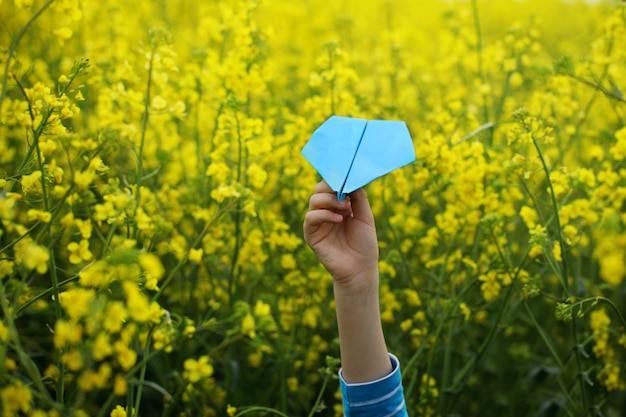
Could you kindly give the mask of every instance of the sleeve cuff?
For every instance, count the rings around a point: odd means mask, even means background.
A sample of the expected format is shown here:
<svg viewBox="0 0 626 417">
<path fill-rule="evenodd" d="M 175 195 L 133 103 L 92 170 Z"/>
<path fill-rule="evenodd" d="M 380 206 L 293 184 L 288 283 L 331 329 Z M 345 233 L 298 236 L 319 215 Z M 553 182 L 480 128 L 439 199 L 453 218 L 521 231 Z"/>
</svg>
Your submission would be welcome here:
<svg viewBox="0 0 626 417">
<path fill-rule="evenodd" d="M 401 416 L 406 415 L 401 373 L 398 359 L 391 352 L 389 355 L 392 366 L 392 372 L 386 376 L 376 380 L 363 383 L 347 383 L 343 378 L 341 370 L 340 369 L 339 374 L 344 412 L 345 417 L 390 415 L 388 416 Z"/>
</svg>

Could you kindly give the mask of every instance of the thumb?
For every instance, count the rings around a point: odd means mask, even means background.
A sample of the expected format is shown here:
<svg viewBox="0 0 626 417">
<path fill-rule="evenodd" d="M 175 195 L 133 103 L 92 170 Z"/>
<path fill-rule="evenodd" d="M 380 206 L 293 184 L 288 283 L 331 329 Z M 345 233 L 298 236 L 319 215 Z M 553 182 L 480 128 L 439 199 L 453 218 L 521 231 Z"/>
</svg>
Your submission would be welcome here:
<svg viewBox="0 0 626 417">
<path fill-rule="evenodd" d="M 363 189 L 359 189 L 350 194 L 351 205 L 354 218 L 364 221 L 369 224 L 374 225 L 374 219 L 372 211 L 366 194 Z"/>
</svg>

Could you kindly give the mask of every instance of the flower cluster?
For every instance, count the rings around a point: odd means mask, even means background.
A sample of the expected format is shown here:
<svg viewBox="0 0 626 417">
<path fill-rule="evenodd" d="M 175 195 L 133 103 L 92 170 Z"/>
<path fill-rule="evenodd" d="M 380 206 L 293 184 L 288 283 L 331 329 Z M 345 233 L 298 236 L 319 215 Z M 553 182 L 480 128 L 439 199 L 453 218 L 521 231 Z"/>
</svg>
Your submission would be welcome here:
<svg viewBox="0 0 626 417">
<path fill-rule="evenodd" d="M 538 415 L 548 409 L 559 415 L 617 415 L 622 408 L 626 377 L 626 325 L 622 311 L 626 281 L 626 43 L 626 7 L 536 0 L 521 2 L 377 0 L 355 1 L 218 0 L 210 2 L 80 2 L 76 0 L 6 0 L 0 3 L 0 376 L 0 414 L 4 416 L 157 416 L 341 413 L 336 374 L 338 352 L 331 279 L 302 240 L 301 224 L 317 175 L 299 154 L 312 131 L 330 115 L 406 120 L 415 142 L 417 162 L 367 185 L 380 240 L 381 309 L 389 347 L 401 360 L 410 415 L 501 415 L 513 409 L 520 415 Z"/>
</svg>

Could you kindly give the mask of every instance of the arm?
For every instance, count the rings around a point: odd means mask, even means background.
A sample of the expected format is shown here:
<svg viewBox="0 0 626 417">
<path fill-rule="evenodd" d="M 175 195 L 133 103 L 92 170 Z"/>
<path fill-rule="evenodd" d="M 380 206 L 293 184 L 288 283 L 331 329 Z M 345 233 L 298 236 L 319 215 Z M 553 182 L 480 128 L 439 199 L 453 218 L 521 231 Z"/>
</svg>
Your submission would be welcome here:
<svg viewBox="0 0 626 417">
<path fill-rule="evenodd" d="M 358 383 L 372 381 L 385 377 L 391 373 L 392 367 L 386 347 L 380 318 L 378 260 L 378 246 L 374 218 L 364 190 L 358 190 L 340 202 L 325 182 L 318 183 L 310 200 L 309 209 L 304 222 L 304 234 L 306 242 L 314 251 L 322 263 L 333 277 L 342 366 L 342 376 L 347 383 Z"/>
</svg>

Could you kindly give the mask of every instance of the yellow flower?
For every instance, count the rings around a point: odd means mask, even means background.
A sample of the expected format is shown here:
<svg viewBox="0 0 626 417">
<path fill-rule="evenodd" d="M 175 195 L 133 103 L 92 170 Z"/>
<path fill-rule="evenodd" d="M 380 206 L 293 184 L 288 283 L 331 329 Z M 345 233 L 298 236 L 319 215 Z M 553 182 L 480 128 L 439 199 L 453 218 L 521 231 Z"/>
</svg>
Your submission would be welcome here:
<svg viewBox="0 0 626 417">
<path fill-rule="evenodd" d="M 70 28 L 66 27 L 61 27 L 52 31 L 53 35 L 57 36 L 60 40 L 66 40 L 71 38 L 73 34 L 73 32 Z"/>
<path fill-rule="evenodd" d="M 13 272 L 15 263 L 11 261 L 5 260 L 0 260 L 0 279 L 1 279 L 12 274 Z"/>
<path fill-rule="evenodd" d="M 0 342 L 3 342 L 7 340 L 8 339 L 9 331 L 7 327 L 5 326 L 4 322 L 0 321 Z"/>
<path fill-rule="evenodd" d="M 115 342 L 113 347 L 116 354 L 115 357 L 121 368 L 126 371 L 135 365 L 137 357 L 137 353 L 133 350 L 128 347 L 123 341 L 119 340 L 120 341 Z"/>
<path fill-rule="evenodd" d="M 483 297 L 486 301 L 490 301 L 495 298 L 499 296 L 501 286 L 497 278 L 497 273 L 494 271 L 490 271 L 486 274 L 484 274 L 479 277 L 479 280 L 483 282 L 481 285 L 481 289 L 483 293 Z"/>
<path fill-rule="evenodd" d="M 98 260 L 79 272 L 79 280 L 80 284 L 84 286 L 101 287 L 109 283 L 111 278 L 107 268 L 107 263 L 102 260 Z"/>
<path fill-rule="evenodd" d="M 150 303 L 147 297 L 139 288 L 135 282 L 125 281 L 123 287 L 127 297 L 126 306 L 129 317 L 138 322 L 145 322 L 149 320 L 151 316 Z"/>
<path fill-rule="evenodd" d="M 561 262 L 562 260 L 561 246 L 559 242 L 560 241 L 555 241 L 553 245 L 553 254 L 556 261 Z"/>
<path fill-rule="evenodd" d="M 118 396 L 122 396 L 126 395 L 128 388 L 128 383 L 126 379 L 121 375 L 117 375 L 114 379 L 113 390 L 114 394 Z"/>
<path fill-rule="evenodd" d="M 78 243 L 74 242 L 70 242 L 67 247 L 70 253 L 69 259 L 70 263 L 74 264 L 78 264 L 84 261 L 90 261 L 93 257 L 93 256 L 89 249 L 89 243 L 87 239 L 83 239 Z"/>
<path fill-rule="evenodd" d="M 292 254 L 282 254 L 280 264 L 282 269 L 286 270 L 290 270 L 295 269 L 297 265 L 295 259 Z"/>
<path fill-rule="evenodd" d="M 93 307 L 93 301 L 95 297 L 95 291 L 91 289 L 76 288 L 72 288 L 59 294 L 60 304 L 72 319 L 77 320 L 88 314 Z"/>
<path fill-rule="evenodd" d="M 256 328 L 254 316 L 250 314 L 246 314 L 248 315 L 245 315 L 241 323 L 241 333 L 246 335 L 251 338 L 254 339 L 256 335 L 255 328 Z"/>
<path fill-rule="evenodd" d="M 213 198 L 216 202 L 221 203 L 228 198 L 237 198 L 241 197 L 241 193 L 232 185 L 222 185 L 217 188 L 212 190 L 210 194 L 211 198 Z"/>
<path fill-rule="evenodd" d="M 224 183 L 228 178 L 230 174 L 230 168 L 224 162 L 216 161 L 211 163 L 208 167 L 206 171 L 206 176 L 214 178 L 217 183 Z"/>
<path fill-rule="evenodd" d="M 259 165 L 255 163 L 253 163 L 248 166 L 247 171 L 248 179 L 253 188 L 257 188 L 258 189 L 263 187 L 266 182 L 268 178 L 267 172 Z"/>
<path fill-rule="evenodd" d="M 229 417 L 234 417 L 237 411 L 237 408 L 232 406 L 229 403 L 227 406 L 227 413 Z"/>
<path fill-rule="evenodd" d="M 299 383 L 298 378 L 292 376 L 287 378 L 287 387 L 289 392 L 297 392 L 299 388 Z"/>
<path fill-rule="evenodd" d="M 626 127 L 619 129 L 615 134 L 615 137 L 617 140 L 615 144 L 610 148 L 610 152 L 614 159 L 619 161 L 626 158 Z"/>
<path fill-rule="evenodd" d="M 538 217 L 537 212 L 532 208 L 528 206 L 522 206 L 520 210 L 520 216 L 526 225 L 529 230 L 534 229 L 537 223 Z"/>
<path fill-rule="evenodd" d="M 144 271 L 146 275 L 146 288 L 152 290 L 158 290 L 157 282 L 162 278 L 165 272 L 164 268 L 159 258 L 155 254 L 151 253 L 140 253 L 138 260 L 139 264 Z"/>
<path fill-rule="evenodd" d="M 413 326 L 413 320 L 409 318 L 404 320 L 400 323 L 400 329 L 404 332 L 408 332 Z"/>
<path fill-rule="evenodd" d="M 263 352 L 259 350 L 252 352 L 248 355 L 247 360 L 248 358 L 248 363 L 253 367 L 259 367 L 261 364 L 263 357 Z"/>
<path fill-rule="evenodd" d="M 22 190 L 24 194 L 37 193 L 41 192 L 41 185 L 42 171 L 38 170 L 29 174 L 23 175 L 21 179 Z"/>
<path fill-rule="evenodd" d="M 103 327 L 110 333 L 118 333 L 122 328 L 128 316 L 128 312 L 122 303 L 118 301 L 113 301 L 108 304 L 104 318 Z"/>
<path fill-rule="evenodd" d="M 50 257 L 48 249 L 31 241 L 29 241 L 22 245 L 19 245 L 19 249 L 16 254 L 16 261 L 24 266 L 27 270 L 35 270 L 40 274 L 45 274 L 48 270 L 48 264 Z"/>
<path fill-rule="evenodd" d="M 17 199 L 8 197 L 4 193 L 0 193 L 0 220 L 12 220 L 15 215 L 15 210 L 14 208 L 16 200 Z"/>
<path fill-rule="evenodd" d="M 74 182 L 76 186 L 79 190 L 83 190 L 87 188 L 94 181 L 96 177 L 95 173 L 89 170 L 85 171 L 78 171 L 74 173 Z"/>
<path fill-rule="evenodd" d="M 100 361 L 113 353 L 113 349 L 112 349 L 109 334 L 102 332 L 97 335 L 93 343 L 92 350 L 92 356 L 95 361 Z"/>
<path fill-rule="evenodd" d="M 75 218 L 74 223 L 78 229 L 83 239 L 89 239 L 91 236 L 93 227 L 91 222 L 92 221 L 88 219 L 82 220 L 84 219 L 76 219 Z"/>
<path fill-rule="evenodd" d="M 162 96 L 158 95 L 154 97 L 153 96 L 151 103 L 151 107 L 156 110 L 159 111 L 164 110 L 167 106 L 167 102 Z"/>
<path fill-rule="evenodd" d="M 254 315 L 259 318 L 266 317 L 264 316 L 269 316 L 271 312 L 271 306 L 268 304 L 258 299 L 253 309 Z"/>
<path fill-rule="evenodd" d="M 412 289 L 405 289 L 404 292 L 406 297 L 406 301 L 409 306 L 414 307 L 418 307 L 422 305 L 422 301 L 420 297 L 418 292 Z"/>
<path fill-rule="evenodd" d="M 619 286 L 626 276 L 626 253 L 619 251 L 619 250 L 603 255 L 599 261 L 600 265 L 600 276 L 608 283 L 615 286 Z"/>
<path fill-rule="evenodd" d="M 471 315 L 471 311 L 467 305 L 464 302 L 460 304 L 459 307 L 464 317 L 465 322 L 466 321 L 469 320 L 469 319 Z"/>
<path fill-rule="evenodd" d="M 24 385 L 20 379 L 16 379 L 12 384 L 4 386 L 0 390 L 0 401 L 3 405 L 3 416 L 15 416 L 24 414 L 28 416 L 31 409 L 32 393 L 28 387 Z"/>
<path fill-rule="evenodd" d="M 200 381 L 201 379 L 210 377 L 213 373 L 213 368 L 210 362 L 209 357 L 205 355 L 206 356 L 202 356 L 197 360 L 189 358 L 184 361 L 184 372 L 183 377 L 190 382 L 193 383 Z"/>
<path fill-rule="evenodd" d="M 21 8 L 30 8 L 33 4 L 34 0 L 14 0 L 16 7 Z"/>
<path fill-rule="evenodd" d="M 29 220 L 34 221 L 39 221 L 45 223 L 49 223 L 51 219 L 51 213 L 49 212 L 36 209 L 29 209 L 27 213 Z"/>
<path fill-rule="evenodd" d="M 197 248 L 199 249 L 192 248 L 189 252 L 189 260 L 193 262 L 200 263 L 202 262 L 203 252 L 204 252 L 202 248 Z"/>
<path fill-rule="evenodd" d="M 111 417 L 127 417 L 127 414 L 126 409 L 123 408 L 119 405 L 118 405 L 111 411 L 110 416 Z"/>
</svg>

